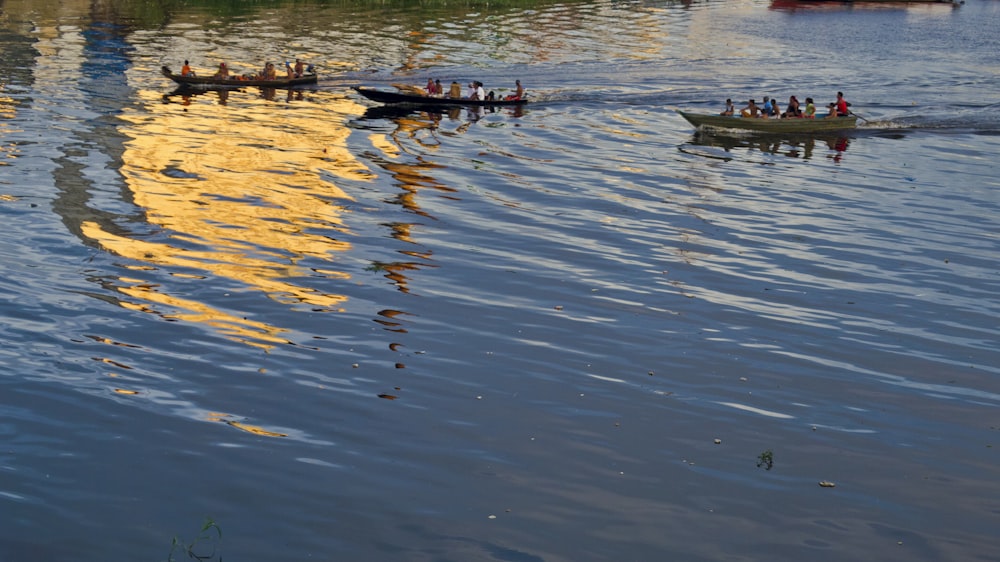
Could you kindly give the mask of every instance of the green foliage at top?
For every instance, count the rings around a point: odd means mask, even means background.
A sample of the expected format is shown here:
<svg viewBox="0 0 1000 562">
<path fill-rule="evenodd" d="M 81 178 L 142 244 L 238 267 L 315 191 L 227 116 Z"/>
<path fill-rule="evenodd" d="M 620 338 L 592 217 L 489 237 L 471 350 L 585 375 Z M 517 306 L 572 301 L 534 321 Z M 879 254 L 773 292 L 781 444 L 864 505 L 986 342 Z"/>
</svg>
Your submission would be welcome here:
<svg viewBox="0 0 1000 562">
<path fill-rule="evenodd" d="M 348 11 L 370 11 L 381 8 L 392 11 L 422 9 L 467 11 L 471 9 L 478 11 L 484 10 L 497 11 L 518 8 L 535 8 L 557 4 L 585 3 L 585 0 L 358 0 L 111 0 L 101 5 L 106 14 L 112 14 L 120 21 L 127 21 L 138 27 L 155 27 L 167 22 L 176 12 L 198 10 L 220 18 L 243 16 L 260 10 L 301 6 L 339 8 Z"/>
</svg>

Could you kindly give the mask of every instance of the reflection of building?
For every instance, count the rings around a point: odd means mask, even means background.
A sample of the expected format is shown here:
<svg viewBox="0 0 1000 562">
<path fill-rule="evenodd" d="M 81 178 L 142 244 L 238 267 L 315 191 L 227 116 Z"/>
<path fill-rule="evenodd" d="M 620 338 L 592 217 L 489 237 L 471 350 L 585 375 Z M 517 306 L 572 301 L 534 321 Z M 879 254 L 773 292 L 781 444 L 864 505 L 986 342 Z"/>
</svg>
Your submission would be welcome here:
<svg viewBox="0 0 1000 562">
<path fill-rule="evenodd" d="M 360 113 L 359 105 L 315 91 L 287 98 L 283 90 L 269 102 L 256 89 L 231 94 L 229 105 L 218 105 L 218 97 L 195 97 L 190 104 L 164 103 L 162 76 L 135 68 L 135 30 L 115 23 L 119 18 L 90 2 L 4 3 L 4 25 L 16 31 L 5 45 L 23 36 L 24 48 L 5 49 L 6 62 L 22 61 L 3 71 L 16 84 L 30 84 L 37 93 L 26 110 L 37 112 L 24 123 L 56 126 L 43 134 L 55 155 L 33 173 L 51 176 L 57 190 L 52 205 L 71 232 L 86 243 L 129 259 L 121 264 L 130 274 L 94 279 L 119 295 L 119 306 L 205 325 L 239 341 L 267 348 L 280 341 L 285 328 L 247 318 L 237 303 L 221 306 L 201 294 L 251 289 L 287 306 L 304 306 L 312 310 L 338 310 L 346 299 L 335 287 L 349 276 L 330 263 L 347 248 L 342 203 L 350 198 L 336 185 L 338 178 L 367 180 L 370 176 L 345 148 L 348 131 L 330 115 Z M 0 100 L 0 135 L 5 113 L 21 110 Z M 161 283 L 165 275 L 178 283 Z"/>
<path fill-rule="evenodd" d="M 4 141 L 11 129 L 7 121 L 16 115 L 15 105 L 12 99 L 4 95 L 4 88 L 3 83 L 0 83 L 0 167 L 4 166 L 8 164 L 7 160 L 16 157 L 16 146 Z"/>
<path fill-rule="evenodd" d="M 348 275 L 328 266 L 334 255 L 350 247 L 340 239 L 346 230 L 341 217 L 347 195 L 332 182 L 338 177 L 365 180 L 366 170 L 353 160 L 344 146 L 348 130 L 330 125 L 329 106 L 348 101 L 324 100 L 322 112 L 316 103 L 298 102 L 291 109 L 261 98 L 254 88 L 234 95 L 227 106 L 217 105 L 210 96 L 197 97 L 188 105 L 165 103 L 152 91 L 137 94 L 146 102 L 141 112 L 127 112 L 122 118 L 130 124 L 119 129 L 128 137 L 122 156 L 121 172 L 135 204 L 144 211 L 143 235 L 117 233 L 95 221 L 83 224 L 83 234 L 108 250 L 177 275 L 212 277 L 215 284 L 223 278 L 263 292 L 273 299 L 290 305 L 306 304 L 313 310 L 337 310 L 346 298 L 342 295 L 309 287 L 308 279 L 346 279 Z M 274 342 L 280 329 L 253 322 L 188 299 L 159 295 L 157 288 L 135 283 L 118 289 L 134 298 L 181 311 L 169 316 L 209 324 L 240 340 Z"/>
</svg>

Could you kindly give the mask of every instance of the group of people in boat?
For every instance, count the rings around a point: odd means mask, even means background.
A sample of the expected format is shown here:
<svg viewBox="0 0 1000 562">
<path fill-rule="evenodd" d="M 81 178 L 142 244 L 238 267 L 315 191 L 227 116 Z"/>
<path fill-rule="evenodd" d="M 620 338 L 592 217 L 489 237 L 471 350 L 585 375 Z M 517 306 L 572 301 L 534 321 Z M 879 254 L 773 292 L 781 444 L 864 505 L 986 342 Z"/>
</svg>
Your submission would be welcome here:
<svg viewBox="0 0 1000 562">
<path fill-rule="evenodd" d="M 220 62 L 218 69 L 211 77 L 223 80 L 278 80 L 279 78 L 277 69 L 275 63 L 267 62 L 259 73 L 236 75 L 231 75 L 228 67 L 225 62 Z M 314 69 L 312 65 L 307 66 L 299 59 L 295 59 L 294 66 L 290 61 L 285 61 L 284 66 L 284 75 L 280 78 L 294 79 L 313 73 Z M 188 60 L 185 60 L 181 70 L 181 76 L 196 76 L 196 74 L 191 68 Z"/>
<path fill-rule="evenodd" d="M 442 83 L 439 79 L 428 78 L 424 91 L 429 96 L 445 97 L 453 99 L 465 99 L 481 101 L 493 101 L 498 99 L 509 100 L 521 100 L 525 95 L 525 90 L 519 79 L 515 81 L 515 85 L 514 92 L 499 99 L 494 91 L 485 92 L 483 83 L 479 81 L 469 82 L 467 92 L 463 95 L 461 85 L 456 81 L 452 81 L 447 92 L 444 91 Z"/>
<path fill-rule="evenodd" d="M 778 101 L 767 96 L 763 97 L 763 106 L 757 105 L 754 99 L 750 99 L 746 107 L 740 110 L 740 115 L 745 118 L 816 118 L 816 109 L 812 97 L 805 98 L 804 108 L 795 95 L 789 97 L 788 104 L 783 112 L 780 107 Z M 849 116 L 851 113 L 849 109 L 850 104 L 845 100 L 843 92 L 837 92 L 837 100 L 828 104 L 828 113 L 822 118 L 832 118 Z M 719 114 L 725 116 L 734 116 L 736 112 L 731 99 L 727 99 L 725 109 Z"/>
</svg>

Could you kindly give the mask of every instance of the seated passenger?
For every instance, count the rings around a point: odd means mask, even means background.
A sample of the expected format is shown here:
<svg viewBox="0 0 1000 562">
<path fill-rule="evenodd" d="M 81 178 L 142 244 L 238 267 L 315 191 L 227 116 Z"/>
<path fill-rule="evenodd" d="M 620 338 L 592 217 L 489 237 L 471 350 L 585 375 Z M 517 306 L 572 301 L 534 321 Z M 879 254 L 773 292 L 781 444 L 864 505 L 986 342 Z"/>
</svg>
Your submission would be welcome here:
<svg viewBox="0 0 1000 562">
<path fill-rule="evenodd" d="M 803 115 L 806 118 L 815 118 L 816 109 L 812 98 L 807 96 L 806 101 L 806 106 L 805 111 Z"/>
<path fill-rule="evenodd" d="M 478 81 L 474 81 L 469 84 L 469 89 L 467 98 L 471 100 L 475 100 L 480 101 L 485 99 L 485 92 L 482 83 Z"/>
<path fill-rule="evenodd" d="M 851 105 L 844 97 L 843 93 L 838 91 L 836 100 L 835 105 L 837 109 L 838 116 L 849 116 L 850 114 L 849 106 Z"/>
<path fill-rule="evenodd" d="M 760 108 L 755 104 L 755 100 L 750 99 L 747 106 L 741 110 L 742 117 L 760 117 Z"/>
<path fill-rule="evenodd" d="M 770 97 L 766 96 L 764 98 L 764 103 L 761 109 L 761 116 L 764 118 L 768 118 L 772 114 L 773 110 L 773 105 Z"/>
<path fill-rule="evenodd" d="M 785 112 L 781 114 L 782 118 L 798 117 L 802 117 L 802 112 L 799 105 L 798 99 L 794 95 L 789 98 L 789 101 Z"/>
<path fill-rule="evenodd" d="M 515 92 L 504 97 L 505 100 L 521 100 L 525 95 L 525 90 L 521 84 L 519 79 L 515 81 Z"/>
</svg>

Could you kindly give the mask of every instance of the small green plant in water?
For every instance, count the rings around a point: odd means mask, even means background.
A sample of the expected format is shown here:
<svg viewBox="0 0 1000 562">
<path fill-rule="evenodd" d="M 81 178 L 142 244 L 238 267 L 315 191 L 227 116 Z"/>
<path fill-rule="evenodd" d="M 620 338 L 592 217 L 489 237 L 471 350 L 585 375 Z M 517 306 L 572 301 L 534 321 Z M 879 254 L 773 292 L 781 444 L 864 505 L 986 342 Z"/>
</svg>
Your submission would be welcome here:
<svg viewBox="0 0 1000 562">
<path fill-rule="evenodd" d="M 205 522 L 194 540 L 188 543 L 177 536 L 173 537 L 172 546 L 166 562 L 178 562 L 174 557 L 174 553 L 179 551 L 186 554 L 191 559 L 201 561 L 208 561 L 215 560 L 222 562 L 222 556 L 218 552 L 222 536 L 221 527 L 207 516 Z"/>
<path fill-rule="evenodd" d="M 769 449 L 762 452 L 758 457 L 757 467 L 763 467 L 767 470 L 771 470 L 773 467 L 773 452 Z"/>
</svg>

